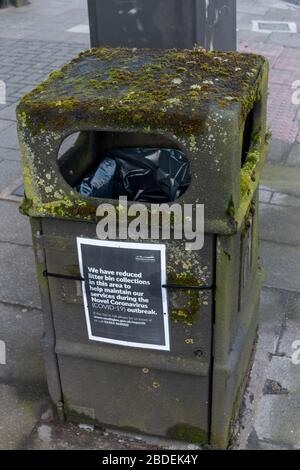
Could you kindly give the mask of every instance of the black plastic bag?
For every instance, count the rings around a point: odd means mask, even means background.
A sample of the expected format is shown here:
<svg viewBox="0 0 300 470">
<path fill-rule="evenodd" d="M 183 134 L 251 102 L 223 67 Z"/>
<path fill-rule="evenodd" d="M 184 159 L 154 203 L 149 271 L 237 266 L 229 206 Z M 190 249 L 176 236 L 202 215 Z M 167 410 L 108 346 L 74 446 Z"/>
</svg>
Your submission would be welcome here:
<svg viewBox="0 0 300 470">
<path fill-rule="evenodd" d="M 110 185 L 107 184 L 107 178 L 104 178 L 105 184 L 100 185 L 98 188 L 92 187 L 92 183 L 94 174 L 84 178 L 85 191 L 81 190 L 82 182 L 78 189 L 82 194 L 89 195 L 96 197 L 118 198 L 120 196 L 127 196 L 129 200 L 133 201 L 158 203 L 167 202 L 171 202 L 179 198 L 187 189 L 191 181 L 191 174 L 189 161 L 185 155 L 180 151 L 176 149 L 152 148 L 124 148 L 113 150 L 105 154 L 102 161 L 98 167 L 96 173 L 100 174 L 103 181 L 103 173 L 108 174 L 104 170 L 109 168 L 110 173 L 113 168 L 112 161 L 116 164 L 114 175 L 110 174 Z M 88 184 L 91 188 L 91 194 L 88 194 Z"/>
</svg>

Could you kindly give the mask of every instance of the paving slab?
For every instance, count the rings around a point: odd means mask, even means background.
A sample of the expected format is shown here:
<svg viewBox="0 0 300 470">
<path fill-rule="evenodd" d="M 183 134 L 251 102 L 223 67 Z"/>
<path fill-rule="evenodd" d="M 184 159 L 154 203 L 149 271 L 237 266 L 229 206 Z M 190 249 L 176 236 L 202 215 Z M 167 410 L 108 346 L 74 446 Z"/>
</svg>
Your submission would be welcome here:
<svg viewBox="0 0 300 470">
<path fill-rule="evenodd" d="M 267 39 L 268 35 L 263 35 L 265 36 L 259 35 L 259 37 L 258 38 L 258 33 L 253 31 L 249 29 L 240 29 L 240 26 L 237 31 L 238 49 L 238 50 L 247 52 L 251 52 L 248 49 L 252 43 L 254 43 L 259 40 L 260 42 L 264 42 Z"/>
<path fill-rule="evenodd" d="M 8 160 L 19 161 L 20 157 L 20 153 L 19 150 L 13 149 L 9 149 L 1 147 L 0 148 L 0 160 Z M 4 122 L 2 121 L 0 121 L 0 122 Z"/>
<path fill-rule="evenodd" d="M 284 315 L 288 302 L 288 292 L 274 289 L 263 288 L 261 296 L 260 309 L 260 317 L 258 335 L 253 365 L 250 374 L 247 388 L 243 398 L 243 405 L 241 409 L 240 417 L 236 424 L 235 429 L 236 438 L 234 445 L 234 449 L 260 449 L 259 440 L 253 427 L 257 414 L 258 405 L 263 395 L 263 390 L 264 384 L 268 376 L 268 372 L 272 355 L 277 351 L 279 337 L 284 319 Z"/>
<path fill-rule="evenodd" d="M 0 134 L 0 146 L 12 149 L 14 149 L 18 150 L 19 148 L 19 143 L 17 135 L 16 125 L 12 124 L 7 128 L 1 131 Z"/>
<path fill-rule="evenodd" d="M 281 356 L 279 352 L 278 355 L 273 356 L 270 362 L 269 368 L 266 374 L 267 380 L 273 381 L 281 385 L 282 390 L 278 389 L 278 392 L 274 391 L 274 395 L 288 394 L 291 391 L 296 391 L 298 387 L 298 383 L 296 383 L 300 381 L 295 381 L 293 376 L 296 369 L 292 363 L 291 358 L 286 356 Z M 272 393 L 266 393 L 265 391 L 265 395 L 272 395 Z M 292 369 L 295 369 L 291 372 L 291 371 Z"/>
<path fill-rule="evenodd" d="M 300 143 L 297 142 L 296 141 L 292 147 L 287 159 L 287 165 L 294 166 L 300 166 Z"/>
<path fill-rule="evenodd" d="M 270 355 L 275 354 L 278 348 L 279 338 L 285 318 L 285 314 L 288 303 L 289 295 L 286 291 L 266 288 L 263 288 L 261 296 L 260 307 L 260 320 L 258 334 L 258 341 L 256 349 L 256 354 L 254 362 L 256 369 L 263 373 L 265 369 L 268 369 L 269 363 Z"/>
<path fill-rule="evenodd" d="M 0 383 L 0 401 L 1 405 L 0 410 L 0 450 L 7 450 L 22 449 L 29 436 L 40 417 L 41 412 L 47 399 L 44 391 L 39 390 L 37 387 L 26 386 L 17 388 L 13 386 Z"/>
<path fill-rule="evenodd" d="M 279 33 L 273 32 L 273 33 L 269 35 L 266 39 L 266 43 L 268 44 L 285 46 L 289 48 L 299 48 L 300 41 L 300 37 L 299 34 Z M 299 32 L 299 25 L 297 25 L 298 30 Z"/>
<path fill-rule="evenodd" d="M 252 2 L 252 5 L 250 2 L 244 3 L 238 1 L 237 6 L 238 12 L 241 13 L 255 16 L 260 15 L 265 15 L 270 7 L 267 5 L 261 4 L 261 2 L 257 3 L 258 2 Z"/>
<path fill-rule="evenodd" d="M 288 1 L 273 1 L 268 10 L 268 15 L 272 20 L 285 21 L 295 21 L 300 20 L 300 11 L 299 4 L 297 7 L 296 3 L 286 0 Z M 264 0 L 264 4 L 265 2 L 267 0 Z"/>
<path fill-rule="evenodd" d="M 294 450 L 294 448 L 292 445 L 288 444 L 285 445 L 281 443 L 269 442 L 266 440 L 257 440 L 257 444 L 256 447 L 252 448 L 252 450 L 258 450 L 277 451 Z M 251 446 L 247 447 L 248 450 L 251 450 Z"/>
<path fill-rule="evenodd" d="M 69 27 L 80 23 L 87 22 L 87 2 L 84 0 L 72 0 L 72 2 L 67 2 L 63 0 L 58 0 L 47 2 L 41 2 L 37 0 L 30 0 L 30 4 L 23 8 L 19 8 L 11 12 L 12 9 L 2 10 L 0 17 L 1 32 L 0 33 L 0 38 L 23 39 L 33 37 L 40 39 L 45 38 L 44 33 L 52 32 L 51 36 L 49 36 L 52 41 L 61 41 L 65 30 Z M 81 35 L 76 35 L 77 42 L 85 41 L 85 37 L 81 39 Z M 66 37 L 66 41 L 72 42 L 72 35 Z M 5 24 L 5 28 L 1 26 Z M 20 23 L 22 26 L 20 29 Z"/>
<path fill-rule="evenodd" d="M 290 358 L 295 354 L 295 358 L 296 360 L 300 359 L 300 352 L 298 355 L 297 351 L 300 351 L 300 295 L 290 295 L 289 300 L 288 306 L 285 317 L 284 327 L 282 332 L 280 336 L 278 347 L 278 353 L 286 356 Z M 300 391 L 300 364 L 298 365 L 292 365 L 295 367 L 291 367 L 290 374 L 291 378 L 294 374 L 296 374 L 298 382 L 298 387 Z M 298 346 L 294 344 L 295 341 L 299 341 Z M 296 378 L 293 378 L 294 383 Z M 289 360 L 291 364 L 291 360 L 289 359 Z"/>
<path fill-rule="evenodd" d="M 288 141 L 277 139 L 273 136 L 273 137 L 270 142 L 268 157 L 268 161 L 275 164 L 283 164 L 287 159 L 292 147 L 292 144 Z"/>
<path fill-rule="evenodd" d="M 300 197 L 291 196 L 287 194 L 278 192 L 274 192 L 272 197 L 271 199 L 271 203 L 274 204 L 288 207 L 292 207 L 299 208 L 300 206 Z"/>
<path fill-rule="evenodd" d="M 0 366 L 0 382 L 14 385 L 29 384 L 46 388 L 45 369 L 42 354 L 41 343 L 40 343 L 44 329 L 43 327 L 41 311 L 0 303 L 0 339 L 5 342 L 6 352 L 6 364 Z"/>
<path fill-rule="evenodd" d="M 1 201 L 0 199 L 0 218 L 2 226 L 3 227 L 0 232 L 0 241 L 5 242 L 16 243 L 26 245 L 31 245 L 32 241 L 30 225 L 28 218 L 20 214 L 19 209 L 18 203 L 13 202 Z"/>
<path fill-rule="evenodd" d="M 0 107 L 0 119 L 4 119 L 14 121 L 16 120 L 16 104 L 12 104 L 10 105 L 6 105 L 1 109 Z"/>
<path fill-rule="evenodd" d="M 261 183 L 264 185 L 277 192 L 288 194 L 292 196 L 300 197 L 300 168 L 278 165 L 267 163 L 264 168 L 262 175 Z"/>
<path fill-rule="evenodd" d="M 281 85 L 270 83 L 270 91 L 268 103 L 268 112 L 269 122 L 273 138 L 276 139 L 292 143 L 295 141 L 299 130 L 299 125 L 295 120 L 297 113 L 298 107 L 293 104 L 292 99 L 292 92 L 291 88 L 285 85 Z"/>
<path fill-rule="evenodd" d="M 6 129 L 12 125 L 11 121 L 5 120 L 0 120 L 0 135 L 2 131 Z"/>
<path fill-rule="evenodd" d="M 262 203 L 260 206 L 260 236 L 262 240 L 271 241 L 273 242 L 298 246 L 300 251 L 300 207 L 289 207 Z M 300 291 L 300 284 L 299 289 Z"/>
<path fill-rule="evenodd" d="M 20 177 L 21 177 L 21 169 L 20 164 L 18 161 L 10 160 L 2 160 L 0 163 L 0 192 L 1 192 L 13 181 Z"/>
<path fill-rule="evenodd" d="M 292 363 L 290 357 L 281 356 L 278 354 L 270 359 L 269 366 L 265 368 L 265 375 L 261 377 L 264 383 L 263 393 L 257 401 L 257 407 L 253 421 L 253 428 L 249 435 L 246 447 L 250 449 L 272 450 L 279 449 L 290 449 L 299 448 L 300 441 L 299 436 L 300 429 L 299 424 L 300 385 L 299 366 L 295 367 Z M 267 388 L 266 383 L 277 385 L 276 386 Z"/>
<path fill-rule="evenodd" d="M 266 241 L 261 241 L 260 248 L 260 253 L 263 265 L 266 271 L 266 276 L 265 285 L 272 288 L 285 289 L 289 291 L 294 291 L 298 292 L 300 289 L 299 280 L 300 250 L 299 246 L 292 246 Z"/>
<path fill-rule="evenodd" d="M 82 49 L 88 49 L 90 46 L 90 38 L 89 34 L 73 33 L 67 32 L 64 25 L 63 29 L 57 32 L 57 40 L 61 42 L 70 43 L 76 43 L 82 42 Z M 31 41 L 42 39 L 46 41 L 53 41 L 53 28 L 48 30 L 38 31 L 27 35 L 25 39 L 33 40 Z"/>
<path fill-rule="evenodd" d="M 271 68 L 284 51 L 284 49 L 282 46 L 278 45 L 267 44 L 263 42 L 263 37 L 259 34 L 256 33 L 256 42 L 254 41 L 248 42 L 244 42 L 240 44 L 240 50 L 243 52 L 252 52 L 260 54 L 266 57 L 270 64 Z"/>
<path fill-rule="evenodd" d="M 259 201 L 262 203 L 270 203 L 272 196 L 273 193 L 271 191 L 263 189 L 259 189 Z"/>
<path fill-rule="evenodd" d="M 300 46 L 298 49 L 294 48 L 287 48 L 286 46 L 282 52 L 275 62 L 274 67 L 279 69 L 292 71 L 293 72 L 298 72 L 299 70 L 300 50 Z M 270 47 L 273 47 L 273 44 L 270 44 Z"/>
<path fill-rule="evenodd" d="M 292 72 L 290 71 L 273 68 L 271 68 L 269 72 L 269 82 L 271 83 L 280 84 L 284 84 L 291 87 L 295 81 L 300 79 L 299 76 L 299 72 Z"/>
<path fill-rule="evenodd" d="M 13 304 L 17 304 L 30 307 L 40 308 L 40 298 L 35 269 L 33 251 L 31 247 L 17 245 L 10 243 L 6 243 L 0 242 L 0 264 L 1 268 L 0 287 L 0 301 Z"/>
<path fill-rule="evenodd" d="M 261 441 L 265 439 L 275 442 L 281 443 L 290 446 L 295 446 L 299 445 L 300 439 L 300 429 L 299 425 L 300 415 L 300 394 L 289 394 L 287 395 L 266 395 L 262 397 L 259 403 L 257 415 L 254 426 L 258 437 Z"/>
</svg>

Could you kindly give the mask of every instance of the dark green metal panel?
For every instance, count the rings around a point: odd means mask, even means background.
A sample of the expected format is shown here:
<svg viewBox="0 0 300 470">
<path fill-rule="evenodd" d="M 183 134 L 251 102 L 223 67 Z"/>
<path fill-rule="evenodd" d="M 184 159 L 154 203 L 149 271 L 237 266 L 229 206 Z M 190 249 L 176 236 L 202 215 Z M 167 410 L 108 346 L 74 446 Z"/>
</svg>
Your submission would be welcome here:
<svg viewBox="0 0 300 470">
<path fill-rule="evenodd" d="M 236 0 L 113 0 L 88 0 L 91 41 L 92 47 L 106 46 L 119 47 L 191 48 L 198 44 L 208 49 L 221 50 L 235 50 L 237 45 L 236 34 Z"/>
<path fill-rule="evenodd" d="M 93 416 L 96 422 L 135 430 L 149 434 L 167 435 L 175 437 L 182 427 L 195 428 L 208 438 L 209 430 L 209 395 L 211 358 L 213 291 L 199 293 L 200 304 L 196 324 L 189 325 L 171 318 L 173 309 L 185 308 L 190 297 L 182 291 L 169 292 L 170 333 L 171 349 L 170 353 L 129 348 L 90 342 L 88 337 L 82 298 L 78 281 L 64 279 L 48 278 L 56 339 L 55 351 L 59 362 L 64 400 L 67 405 L 66 412 L 73 417 L 80 411 L 89 417 Z M 76 236 L 95 238 L 96 228 L 94 224 L 46 219 L 43 222 L 43 243 L 49 272 L 64 275 L 78 275 L 78 257 L 76 247 Z M 190 274 L 197 280 L 206 285 L 212 284 L 214 277 L 214 260 L 215 244 L 213 236 L 207 236 L 204 248 L 200 252 L 189 255 L 185 252 L 183 243 L 175 242 L 167 242 L 167 270 L 171 279 L 182 272 L 182 263 L 186 266 L 191 258 Z M 84 393 L 81 384 L 85 384 Z"/>
</svg>

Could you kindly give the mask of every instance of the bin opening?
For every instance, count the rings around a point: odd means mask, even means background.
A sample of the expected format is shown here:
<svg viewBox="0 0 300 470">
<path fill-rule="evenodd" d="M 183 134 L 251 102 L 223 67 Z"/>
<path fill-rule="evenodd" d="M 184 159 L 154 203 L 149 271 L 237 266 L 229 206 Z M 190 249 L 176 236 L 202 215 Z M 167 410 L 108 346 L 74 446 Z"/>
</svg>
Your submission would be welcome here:
<svg viewBox="0 0 300 470">
<path fill-rule="evenodd" d="M 252 108 L 252 109 L 249 113 L 246 119 L 244 130 L 243 139 L 242 154 L 241 163 L 242 167 L 245 162 L 251 146 L 251 143 L 253 134 L 254 118 L 255 108 Z"/>
<path fill-rule="evenodd" d="M 243 135 L 242 151 L 241 160 L 241 166 L 243 166 L 247 158 L 249 151 L 251 151 L 251 147 L 255 144 L 255 137 L 261 133 L 262 109 L 262 102 L 263 101 L 259 100 L 255 102 L 253 107 L 247 116 L 245 123 Z"/>
<path fill-rule="evenodd" d="M 170 140 L 161 136 L 132 133 L 100 132 L 85 132 L 67 137 L 62 144 L 58 156 L 58 163 L 62 174 L 67 183 L 83 196 L 110 199 L 117 199 L 121 196 L 127 196 L 129 201 L 160 203 L 175 201 L 185 193 L 191 182 L 191 172 L 189 160 L 183 152 Z"/>
</svg>

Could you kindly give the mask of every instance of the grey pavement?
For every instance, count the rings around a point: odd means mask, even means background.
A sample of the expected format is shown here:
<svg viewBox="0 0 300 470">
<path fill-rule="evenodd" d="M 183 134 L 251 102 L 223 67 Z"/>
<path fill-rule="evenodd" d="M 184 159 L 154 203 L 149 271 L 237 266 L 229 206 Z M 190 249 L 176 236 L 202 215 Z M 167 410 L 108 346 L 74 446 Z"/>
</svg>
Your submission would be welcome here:
<svg viewBox="0 0 300 470">
<path fill-rule="evenodd" d="M 299 133 L 300 123 L 299 102 L 292 103 L 293 83 L 300 78 L 300 1 L 298 7 L 292 2 L 238 0 L 239 42 L 241 50 L 256 51 L 266 55 L 270 61 L 269 123 L 273 132 L 268 163 L 264 170 L 260 192 L 261 260 L 266 272 L 266 278 L 261 300 L 261 314 L 256 353 L 240 417 L 237 423 L 233 448 L 266 450 L 285 449 L 300 449 L 300 365 L 294 364 L 293 358 L 295 342 L 300 340 L 300 207 L 300 158 Z M 271 32 L 267 33 L 253 32 L 253 20 L 291 22 L 297 23 L 298 34 Z"/>
<path fill-rule="evenodd" d="M 0 106 L 0 339 L 6 341 L 6 365 L 0 365 L 0 448 L 15 449 L 42 449 L 101 448 L 112 449 L 173 447 L 178 448 L 179 444 L 118 434 L 58 423 L 52 414 L 46 384 L 40 342 L 43 333 L 42 316 L 31 245 L 29 221 L 18 213 L 18 198 L 9 194 L 19 186 L 21 173 L 15 123 L 15 107 L 19 98 L 47 76 L 50 71 L 58 68 L 81 50 L 89 47 L 88 33 L 67 31 L 75 26 L 84 31 L 82 27 L 88 24 L 86 0 L 50 0 L 46 2 L 32 0 L 30 5 L 19 9 L 11 8 L 0 11 L 0 79 L 7 83 L 7 103 Z M 266 278 L 261 300 L 261 316 L 256 353 L 240 416 L 236 423 L 232 447 L 240 449 L 300 449 L 300 365 L 293 364 L 294 342 L 300 339 L 300 105 L 292 103 L 293 83 L 300 78 L 300 4 L 275 0 L 238 0 L 238 37 L 240 50 L 255 51 L 266 55 L 271 63 L 269 120 L 273 133 L 268 164 L 265 169 L 260 190 L 261 259 L 266 271 Z M 253 21 L 291 22 L 296 24 L 299 33 L 279 33 L 275 26 L 275 31 L 263 32 L 255 31 Z"/>
</svg>

